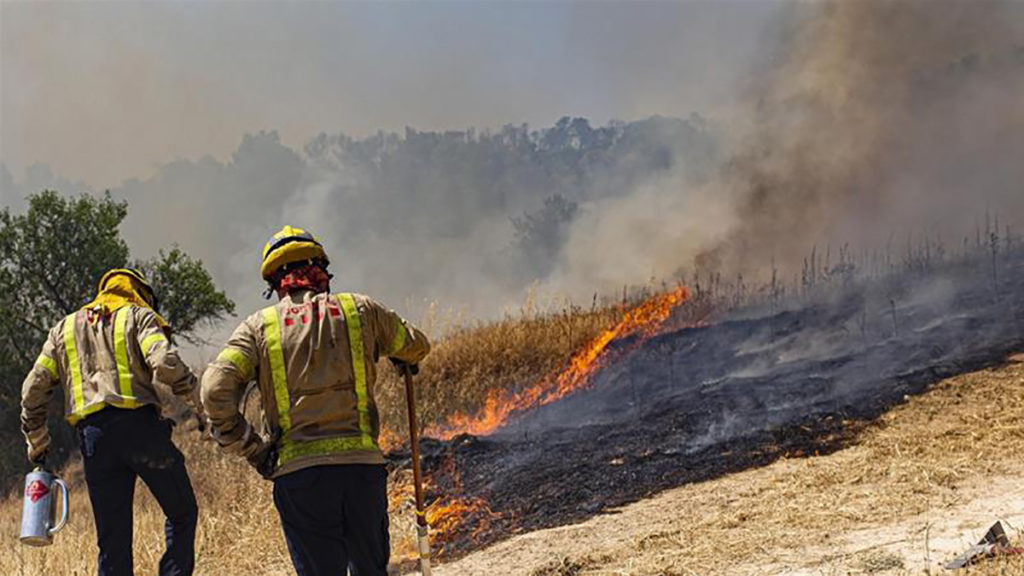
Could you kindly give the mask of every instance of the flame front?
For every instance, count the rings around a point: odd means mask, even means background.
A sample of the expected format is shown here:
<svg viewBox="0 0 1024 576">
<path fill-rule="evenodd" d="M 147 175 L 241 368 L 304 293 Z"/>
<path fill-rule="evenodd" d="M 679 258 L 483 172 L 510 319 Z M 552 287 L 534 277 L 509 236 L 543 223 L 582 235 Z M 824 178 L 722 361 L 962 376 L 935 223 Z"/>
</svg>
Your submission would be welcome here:
<svg viewBox="0 0 1024 576">
<path fill-rule="evenodd" d="M 626 312 L 623 317 L 613 328 L 606 330 L 573 355 L 567 368 L 518 393 L 514 393 L 504 390 L 493 390 L 489 392 L 482 410 L 474 414 L 455 413 L 445 424 L 430 427 L 425 431 L 425 435 L 446 440 L 458 435 L 466 433 L 478 436 L 487 435 L 502 427 L 512 415 L 548 404 L 589 385 L 592 374 L 607 361 L 607 347 L 614 341 L 633 336 L 639 337 L 636 346 L 659 333 L 672 315 L 673 311 L 688 300 L 690 293 L 688 288 L 681 286 L 675 290 L 653 296 Z"/>
<path fill-rule="evenodd" d="M 473 537 L 489 528 L 491 520 L 499 516 L 492 511 L 489 505 L 484 499 L 476 497 L 446 497 L 441 498 L 430 505 L 426 511 L 427 520 L 433 532 L 435 540 L 444 543 L 449 541 L 458 529 L 467 526 L 467 519 L 473 519 L 469 524 L 472 528 L 470 536 Z"/>
</svg>

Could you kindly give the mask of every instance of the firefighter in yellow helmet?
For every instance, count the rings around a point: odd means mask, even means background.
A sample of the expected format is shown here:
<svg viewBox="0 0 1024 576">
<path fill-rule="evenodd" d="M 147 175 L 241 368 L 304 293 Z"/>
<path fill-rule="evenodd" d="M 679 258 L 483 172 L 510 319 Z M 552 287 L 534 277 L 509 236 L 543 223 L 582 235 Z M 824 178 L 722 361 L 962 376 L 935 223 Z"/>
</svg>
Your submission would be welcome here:
<svg viewBox="0 0 1024 576">
<path fill-rule="evenodd" d="M 152 288 L 140 271 L 125 268 L 111 270 L 100 279 L 96 299 L 60 321 L 49 333 L 38 359 L 23 384 L 21 421 L 31 463 L 44 466 L 50 439 L 47 423 L 48 404 L 58 384 L 63 386 L 66 418 L 77 429 L 98 539 L 98 569 L 100 576 L 128 576 L 132 575 L 133 499 L 137 476 L 147 485 L 166 515 L 166 551 L 159 563 L 160 576 L 189 575 L 193 573 L 197 506 L 182 454 L 171 441 L 171 423 L 159 417 L 159 399 L 152 380 L 160 380 L 199 411 L 197 379 L 169 341 L 167 322 L 156 312 L 157 300 Z"/>
<path fill-rule="evenodd" d="M 293 563 L 299 576 L 346 574 L 349 565 L 358 576 L 385 576 L 389 557 L 386 476 L 383 455 L 378 447 L 379 419 L 374 395 L 377 360 L 383 355 L 399 363 L 416 364 L 428 354 L 429 344 L 425 335 L 394 312 L 367 296 L 348 293 L 330 294 L 329 260 L 320 242 L 308 231 L 286 226 L 264 246 L 261 273 L 280 301 L 250 316 L 238 326 L 223 350 L 203 375 L 202 396 L 217 441 L 228 450 L 243 455 L 264 477 L 273 479 L 275 501 Z M 248 381 L 258 381 L 266 430 L 257 433 L 239 412 L 239 400 Z"/>
</svg>

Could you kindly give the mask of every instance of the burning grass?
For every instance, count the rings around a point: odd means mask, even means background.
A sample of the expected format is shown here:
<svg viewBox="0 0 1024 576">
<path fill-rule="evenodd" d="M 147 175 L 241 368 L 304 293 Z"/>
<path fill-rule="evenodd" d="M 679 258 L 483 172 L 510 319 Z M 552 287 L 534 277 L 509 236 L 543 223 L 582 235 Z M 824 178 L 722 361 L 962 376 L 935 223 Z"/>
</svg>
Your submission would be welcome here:
<svg viewBox="0 0 1024 576">
<path fill-rule="evenodd" d="M 471 415 L 460 411 L 448 417 L 443 424 L 433 426 L 424 431 L 427 436 L 447 440 L 461 434 L 488 435 L 508 423 L 515 414 L 549 404 L 587 386 L 593 374 L 610 360 L 609 345 L 626 337 L 634 337 L 630 347 L 635 348 L 659 333 L 675 311 L 689 299 L 690 292 L 688 288 L 681 286 L 673 290 L 652 296 L 623 312 L 621 318 L 612 327 L 602 330 L 585 345 L 573 353 L 567 366 L 552 373 L 535 384 L 517 392 L 500 387 L 491 388 L 488 392 L 482 409 Z"/>
<path fill-rule="evenodd" d="M 632 302 L 616 302 L 585 309 L 572 306 L 556 312 L 538 313 L 526 306 L 519 315 L 492 322 L 454 329 L 442 340 L 436 343 L 416 379 L 421 427 L 439 428 L 456 414 L 476 414 L 496 392 L 515 395 L 540 381 L 546 376 L 563 370 L 581 347 L 618 322 Z M 394 446 L 404 442 L 408 435 L 403 384 L 393 369 L 381 369 L 375 393 L 381 412 L 382 425 Z"/>
<path fill-rule="evenodd" d="M 564 568 L 579 576 L 655 576 L 701 574 L 942 574 L 939 566 L 978 540 L 996 518 L 1009 518 L 1018 546 L 1024 536 L 1024 463 L 1020 458 L 1024 443 L 1024 357 L 1015 362 L 944 380 L 922 395 L 896 407 L 845 440 L 846 449 L 812 458 L 784 457 L 773 464 L 674 489 L 579 524 L 525 534 L 437 570 L 440 576 L 484 576 L 496 565 L 516 567 L 507 574 L 559 574 Z M 958 573 L 970 576 L 1024 576 L 1024 558 L 1008 557 L 985 562 Z"/>
<path fill-rule="evenodd" d="M 482 402 L 492 388 L 522 388 L 567 365 L 575 350 L 617 321 L 633 300 L 583 308 L 571 307 L 555 312 L 535 312 L 528 306 L 516 317 L 454 330 L 434 348 L 417 379 L 422 420 L 426 425 L 442 422 L 457 411 L 471 411 Z M 177 431 L 175 438 L 185 455 L 200 507 L 200 521 L 197 540 L 197 574 L 240 574 L 283 575 L 292 573 L 271 493 L 271 484 L 260 479 L 242 460 L 225 455 L 209 442 L 200 442 L 195 431 Z M 0 501 L 0 530 L 12 540 L 0 549 L 0 573 L 13 576 L 34 576 L 38 574 L 86 575 L 95 573 L 95 534 L 87 495 L 79 464 L 72 462 L 62 474 L 69 479 L 72 492 L 72 518 L 54 546 L 46 549 L 31 549 L 15 544 L 11 535 L 17 534 L 21 502 L 17 492 Z M 393 558 L 397 566 L 408 562 L 415 547 L 411 480 L 408 470 L 395 469 L 389 478 Z M 135 556 L 137 573 L 154 573 L 162 550 L 163 514 L 146 489 L 137 490 L 135 516 Z M 492 515 L 484 501 L 465 496 L 446 497 L 435 486 L 430 513 L 437 538 L 471 538 L 474 532 L 458 521 L 468 513 L 485 523 Z M 407 433 L 403 386 L 389 366 L 382 366 L 376 392 L 385 431 L 381 442 L 386 446 L 400 446 Z M 250 397 L 249 404 L 256 405 L 259 400 Z"/>
<path fill-rule="evenodd" d="M 1021 449 L 1020 373 L 997 393 L 976 386 L 931 394 L 956 407 L 944 412 L 926 400 L 912 401 L 909 416 L 898 408 L 873 425 L 834 414 L 722 443 L 713 443 L 687 454 L 671 450 L 673 435 L 695 432 L 671 420 L 670 404 L 648 428 L 666 435 L 637 438 L 638 429 L 580 430 L 579 435 L 600 434 L 589 441 L 542 445 L 527 437 L 508 444 L 458 435 L 446 442 L 426 441 L 424 447 L 436 549 L 445 559 L 528 530 L 586 520 L 603 522 L 602 512 L 684 484 L 685 500 L 649 505 L 633 524 L 612 522 L 603 544 L 569 528 L 573 541 L 559 541 L 559 562 L 535 565 L 538 574 L 680 574 L 725 572 L 756 549 L 774 559 L 816 537 L 813 531 L 846 529 L 865 522 L 886 521 L 950 504 L 970 480 L 1015 473 L 1004 455 Z M 457 430 L 455 415 L 485 414 L 488 398 L 542 398 L 582 388 L 610 349 L 625 350 L 662 329 L 664 306 L 653 306 L 651 312 L 628 312 L 643 301 L 658 302 L 685 294 L 678 290 L 666 296 L 548 314 L 530 314 L 454 331 L 437 345 L 418 380 L 423 425 Z M 179 432 L 176 437 L 186 455 L 201 507 L 198 574 L 241 573 L 275 576 L 291 573 L 269 487 L 242 462 L 225 456 L 211 445 Z M 87 574 L 94 571 L 94 534 L 84 486 L 71 466 L 74 517 L 54 548 L 35 551 L 18 546 L 0 547 L 0 564 L 9 574 Z M 392 455 L 391 493 L 393 549 L 397 566 L 407 566 L 413 543 L 411 490 L 401 451 Z M 138 572 L 153 572 L 162 547 L 162 515 L 147 491 L 140 490 L 136 510 L 136 555 Z M 704 287 L 671 320 L 693 325 L 712 311 L 741 305 L 744 293 L 779 306 L 778 291 L 724 290 Z M 384 367 L 376 392 L 389 445 L 398 446 L 406 435 L 403 390 L 395 374 Z M 21 505 L 17 497 L 0 502 L 0 530 L 15 534 Z M 657 560 L 645 565 L 625 560 L 646 555 L 657 550 Z M 520 459 L 520 468 L 494 465 L 506 458 Z M 870 445 L 870 453 L 858 448 L 832 453 L 851 444 Z M 998 414 L 997 427 L 988 427 L 988 413 Z M 935 380 L 934 376 L 911 391 L 916 393 Z M 640 329 L 626 320 L 643 317 Z M 532 462 L 530 449 L 545 456 Z M 675 523 L 657 520 L 670 513 Z M 585 544 L 587 554 L 571 554 Z M 932 420 L 919 422 L 923 410 Z M 456 574 L 495 573 L 467 570 Z M 911 418 L 905 427 L 895 419 Z"/>
</svg>

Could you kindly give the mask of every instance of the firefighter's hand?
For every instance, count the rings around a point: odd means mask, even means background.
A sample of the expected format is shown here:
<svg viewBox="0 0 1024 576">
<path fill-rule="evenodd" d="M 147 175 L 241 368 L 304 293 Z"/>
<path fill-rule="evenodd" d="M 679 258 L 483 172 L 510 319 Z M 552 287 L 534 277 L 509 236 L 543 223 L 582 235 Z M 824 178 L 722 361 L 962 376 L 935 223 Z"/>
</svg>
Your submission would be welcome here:
<svg viewBox="0 0 1024 576">
<path fill-rule="evenodd" d="M 208 421 L 200 396 L 199 387 L 195 386 L 192 393 L 188 396 L 184 400 L 187 407 L 192 411 L 196 418 L 197 423 L 197 427 L 200 433 L 204 433 L 208 426 Z"/>
<path fill-rule="evenodd" d="M 259 448 L 246 457 L 250 465 L 252 465 L 263 478 L 267 479 L 271 478 L 276 469 L 277 459 L 278 455 L 275 443 L 265 442 Z"/>
<path fill-rule="evenodd" d="M 407 368 L 411 374 L 415 375 L 419 373 L 419 368 L 418 364 L 411 364 L 395 358 L 389 358 L 390 361 L 400 373 L 404 375 Z"/>
<path fill-rule="evenodd" d="M 204 433 L 209 426 L 209 421 L 201 402 L 197 402 L 191 407 L 197 421 L 197 426 L 200 433 Z"/>
</svg>

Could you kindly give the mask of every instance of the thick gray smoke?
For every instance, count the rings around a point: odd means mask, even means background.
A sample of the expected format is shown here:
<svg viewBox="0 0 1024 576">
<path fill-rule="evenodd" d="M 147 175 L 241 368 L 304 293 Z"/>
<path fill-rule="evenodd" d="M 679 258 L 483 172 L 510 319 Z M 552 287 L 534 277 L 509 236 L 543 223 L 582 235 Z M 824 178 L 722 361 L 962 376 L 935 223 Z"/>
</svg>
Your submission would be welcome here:
<svg viewBox="0 0 1024 576">
<path fill-rule="evenodd" d="M 310 229 L 322 239 L 331 258 L 335 289 L 365 291 L 417 317 L 433 304 L 463 312 L 466 317 L 487 317 L 520 307 L 534 282 L 559 277 L 583 260 L 566 256 L 568 238 L 605 204 L 613 204 L 666 178 L 705 182 L 720 163 L 721 153 L 717 130 L 698 115 L 685 120 L 656 117 L 641 121 L 595 127 L 583 119 L 564 118 L 551 127 L 535 130 L 513 125 L 492 133 L 471 131 L 383 133 L 362 139 L 322 134 L 298 152 L 281 143 L 276 132 L 247 135 L 227 163 L 208 158 L 165 164 L 151 179 L 126 181 L 111 193 L 129 202 L 129 215 L 122 228 L 136 255 L 147 256 L 174 243 L 203 260 L 243 312 L 258 308 L 264 286 L 258 275 L 260 252 L 268 237 L 285 223 Z M 600 264 L 612 290 L 649 272 L 628 267 L 630 259 L 607 256 Z M 61 181 L 41 167 L 29 171 L 32 177 L 11 196 L 50 187 L 69 193 L 83 190 L 83 186 Z M 576 279 L 574 284 L 548 282 L 544 297 L 566 296 L 571 288 L 588 297 L 602 286 Z"/>
<path fill-rule="evenodd" d="M 726 240 L 701 255 L 701 263 L 739 269 L 760 269 L 772 257 L 792 269 L 815 244 L 849 242 L 859 247 L 882 244 L 894 232 L 902 243 L 906 234 L 942 236 L 947 245 L 961 242 L 964 231 L 987 211 L 1019 225 L 1024 219 L 1024 24 L 1024 4 L 1017 2 L 853 2 L 819 4 L 813 11 L 794 10 L 785 34 L 791 37 L 771 69 L 753 84 L 750 95 L 751 125 L 717 187 L 736 202 L 732 229 Z"/>
<path fill-rule="evenodd" d="M 249 133 L 229 158 L 173 161 L 156 167 L 151 175 L 114 186 L 113 195 L 131 202 L 125 233 L 136 254 L 145 258 L 174 243 L 204 260 L 243 312 L 261 305 L 257 254 L 270 233 L 285 223 L 309 227 L 323 238 L 333 258 L 337 289 L 364 290 L 417 316 L 432 302 L 476 316 L 494 315 L 519 305 L 535 282 L 544 297 L 589 302 L 593 293 L 611 294 L 625 285 L 662 280 L 693 266 L 764 273 L 773 257 L 783 268 L 797 268 L 814 245 L 847 243 L 867 249 L 895 238 L 902 245 L 905 234 L 940 236 L 952 247 L 986 210 L 1010 225 L 1024 223 L 1024 4 L 984 2 L 854 2 L 789 5 L 775 22 L 768 10 L 741 3 L 721 9 L 723 21 L 748 23 L 724 28 L 736 33 L 736 46 L 759 45 L 761 53 L 739 109 L 679 120 L 660 118 L 597 127 L 576 119 L 535 131 L 515 125 L 492 131 L 382 133 L 359 139 L 335 132 L 310 139 L 302 150 L 282 143 L 276 132 Z M 651 74 L 639 72 L 652 50 L 619 46 L 618 25 L 632 9 L 607 5 L 592 19 L 575 13 L 569 31 L 580 38 L 582 53 L 560 53 L 560 58 L 607 61 L 621 51 L 632 74 L 600 76 L 619 93 L 634 83 L 638 100 L 665 101 L 649 94 L 656 79 L 670 73 L 684 103 L 693 100 L 702 65 L 718 71 L 707 79 L 722 101 L 723 69 L 746 80 L 750 49 L 733 47 L 717 54 L 719 43 L 697 29 L 720 30 L 711 15 L 699 27 L 673 8 L 668 19 L 647 6 L 640 30 L 649 30 L 652 45 L 670 36 L 664 22 L 675 22 L 696 42 L 677 44 L 682 69 L 650 59 Z M 0 203 L 17 208 L 23 195 L 48 186 L 70 194 L 89 189 L 37 166 L 15 176 L 0 168 Z M 578 93 L 600 94 L 593 84 L 580 82 Z M 593 48 L 602 37 L 610 54 Z M 567 73 L 584 74 L 580 66 L 566 66 Z M 188 138 L 191 151 L 205 139 Z M 176 60 L 172 50 L 156 61 Z M 699 13 L 720 14 L 704 4 Z"/>
</svg>

